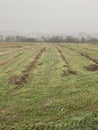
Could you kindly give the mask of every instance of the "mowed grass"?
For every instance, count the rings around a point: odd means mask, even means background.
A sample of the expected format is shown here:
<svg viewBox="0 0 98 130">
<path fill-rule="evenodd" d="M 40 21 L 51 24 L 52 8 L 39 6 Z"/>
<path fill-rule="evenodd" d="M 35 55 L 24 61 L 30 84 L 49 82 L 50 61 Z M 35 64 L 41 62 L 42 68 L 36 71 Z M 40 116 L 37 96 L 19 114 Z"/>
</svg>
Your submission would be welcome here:
<svg viewBox="0 0 98 130">
<path fill-rule="evenodd" d="M 98 71 L 89 71 L 85 69 L 85 66 L 90 66 L 94 62 L 81 55 L 76 51 L 82 52 L 84 54 L 89 55 L 89 57 L 94 58 L 97 62 L 98 58 L 98 51 L 97 53 L 98 48 L 96 45 L 80 44 L 59 44 L 37 43 L 6 43 L 0 45 L 0 50 L 5 52 L 10 50 L 13 52 L 0 56 L 0 63 L 2 63 L 9 59 L 11 59 L 10 61 L 0 67 L 0 130 L 98 130 Z M 29 75 L 26 82 L 22 81 L 22 85 L 17 85 L 12 82 L 11 83 L 11 79 L 16 76 L 20 77 L 24 74 L 22 73 L 29 74 L 25 71 L 28 66 L 32 67 L 30 70 Z M 74 75 L 70 73 L 66 75 L 65 72 L 69 69 L 66 64 L 68 64 L 72 70 L 76 72 Z M 64 61 L 55 46 L 57 46 L 61 51 L 66 60 Z M 36 55 L 40 53 L 43 48 L 45 48 L 45 50 L 38 59 L 35 59 Z M 33 61 L 36 62 L 33 68 L 30 63 Z M 21 55 L 13 59 L 14 56 L 19 54 L 24 53 Z M 68 49 L 68 47 L 77 50 L 75 51 Z M 12 50 L 15 49 L 15 51 Z"/>
</svg>

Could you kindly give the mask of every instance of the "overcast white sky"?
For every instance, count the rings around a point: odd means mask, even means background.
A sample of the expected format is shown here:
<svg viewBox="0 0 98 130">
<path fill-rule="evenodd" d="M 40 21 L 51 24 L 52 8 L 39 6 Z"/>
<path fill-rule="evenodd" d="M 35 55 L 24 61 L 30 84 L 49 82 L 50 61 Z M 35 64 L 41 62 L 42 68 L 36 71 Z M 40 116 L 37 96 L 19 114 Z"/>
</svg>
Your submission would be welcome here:
<svg viewBox="0 0 98 130">
<path fill-rule="evenodd" d="M 81 32 L 94 33 L 98 33 L 98 0 L 0 0 L 0 31 L 18 31 L 22 32 L 48 33 L 65 33 L 69 32 L 76 33 Z"/>
</svg>

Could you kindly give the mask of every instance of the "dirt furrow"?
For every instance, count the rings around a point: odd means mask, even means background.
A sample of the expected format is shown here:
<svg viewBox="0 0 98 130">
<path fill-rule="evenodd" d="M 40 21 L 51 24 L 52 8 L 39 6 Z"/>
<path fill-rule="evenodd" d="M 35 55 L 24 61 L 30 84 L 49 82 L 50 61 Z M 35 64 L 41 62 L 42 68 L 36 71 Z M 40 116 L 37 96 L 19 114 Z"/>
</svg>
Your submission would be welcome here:
<svg viewBox="0 0 98 130">
<path fill-rule="evenodd" d="M 98 54 L 98 50 L 90 49 L 92 48 L 82 47 L 83 48 L 89 51 L 92 51 L 96 53 L 97 52 Z"/>
<path fill-rule="evenodd" d="M 15 59 L 19 57 L 24 54 L 23 52 L 19 54 L 14 56 L 11 58 L 1 63 L 0 62 L 0 67 L 5 65 L 9 63 L 10 62 L 11 62 Z"/>
<path fill-rule="evenodd" d="M 74 51 L 84 57 L 88 60 L 93 62 L 94 63 L 88 66 L 84 66 L 85 69 L 90 71 L 94 71 L 98 70 L 98 60 L 94 59 L 87 55 L 72 48 L 68 47 L 65 47 L 68 49 Z"/>
<path fill-rule="evenodd" d="M 66 47 L 66 48 L 76 52 L 77 53 L 89 60 L 97 64 L 98 64 L 98 61 L 85 54 L 74 49 L 69 47 Z"/>
<path fill-rule="evenodd" d="M 71 74 L 72 75 L 76 75 L 78 73 L 74 70 L 73 70 L 68 62 L 60 49 L 56 46 L 55 47 L 57 51 L 60 55 L 61 58 L 65 64 L 65 66 L 67 69 L 67 71 L 64 71 L 63 77 L 64 76 L 66 76 Z"/>
<path fill-rule="evenodd" d="M 59 53 L 63 61 L 66 63 L 66 67 L 70 68 L 70 66 L 62 52 L 56 45 L 55 47 L 56 49 Z"/>
<path fill-rule="evenodd" d="M 15 85 L 16 85 L 16 88 L 19 88 L 25 84 L 26 84 L 30 76 L 31 72 L 32 71 L 36 68 L 39 60 L 46 49 L 46 47 L 45 47 L 42 49 L 41 50 L 34 58 L 34 60 L 29 63 L 24 70 L 25 71 L 22 71 L 21 75 L 16 76 L 12 77 L 11 77 L 9 81 Z"/>
<path fill-rule="evenodd" d="M 23 48 L 14 49 L 10 51 L 2 52 L 0 53 L 0 57 L 1 56 L 12 53 L 12 52 L 20 50 L 27 49 L 27 47 L 21 47 Z"/>
</svg>

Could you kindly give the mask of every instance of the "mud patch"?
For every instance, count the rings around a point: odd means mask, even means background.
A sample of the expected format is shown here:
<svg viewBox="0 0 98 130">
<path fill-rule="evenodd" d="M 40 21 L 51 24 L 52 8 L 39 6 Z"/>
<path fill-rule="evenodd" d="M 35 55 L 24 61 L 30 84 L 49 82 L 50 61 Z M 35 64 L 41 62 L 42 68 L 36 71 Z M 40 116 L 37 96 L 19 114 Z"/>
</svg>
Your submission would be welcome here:
<svg viewBox="0 0 98 130">
<path fill-rule="evenodd" d="M 69 69 L 65 71 L 64 72 L 62 76 L 65 77 L 63 76 L 73 75 L 77 75 L 77 71 L 71 70 L 73 69 Z"/>
<path fill-rule="evenodd" d="M 25 84 L 27 82 L 28 78 L 29 75 L 27 74 L 25 74 L 21 76 L 21 79 L 20 76 L 15 76 L 10 78 L 9 81 L 11 83 L 18 86 L 21 85 Z"/>
<path fill-rule="evenodd" d="M 90 65 L 85 67 L 86 70 L 91 71 L 97 71 L 98 69 L 98 64 L 92 64 Z"/>
<path fill-rule="evenodd" d="M 41 62 L 37 65 L 41 66 L 43 63 Z"/>
</svg>

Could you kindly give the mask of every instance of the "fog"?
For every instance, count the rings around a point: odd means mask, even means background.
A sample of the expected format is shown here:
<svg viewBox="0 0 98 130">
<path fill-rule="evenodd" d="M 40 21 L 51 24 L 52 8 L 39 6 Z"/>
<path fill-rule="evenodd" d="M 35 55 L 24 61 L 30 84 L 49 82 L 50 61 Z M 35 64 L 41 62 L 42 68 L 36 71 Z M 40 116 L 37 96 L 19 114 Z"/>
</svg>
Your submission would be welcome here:
<svg viewBox="0 0 98 130">
<path fill-rule="evenodd" d="M 31 33 L 70 33 L 68 32 L 75 33 L 83 32 L 90 33 L 98 33 L 98 0 L 0 0 L 0 31 L 14 31 Z"/>
</svg>

